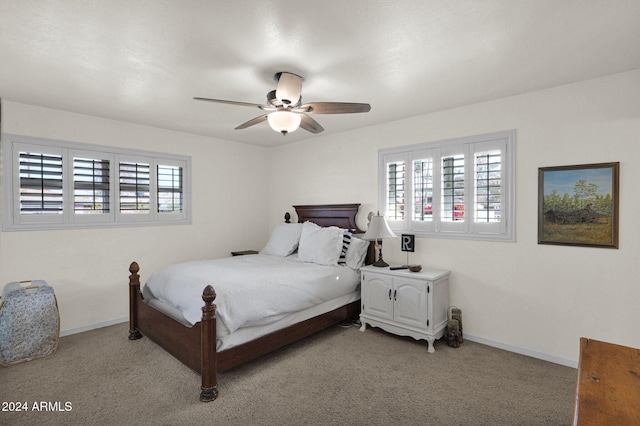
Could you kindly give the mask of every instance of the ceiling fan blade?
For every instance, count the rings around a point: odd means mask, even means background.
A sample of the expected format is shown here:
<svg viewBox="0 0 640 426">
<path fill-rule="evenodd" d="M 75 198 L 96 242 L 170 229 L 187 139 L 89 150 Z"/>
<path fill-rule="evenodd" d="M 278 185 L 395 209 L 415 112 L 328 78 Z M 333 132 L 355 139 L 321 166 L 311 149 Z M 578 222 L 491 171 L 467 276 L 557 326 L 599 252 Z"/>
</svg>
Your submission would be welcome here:
<svg viewBox="0 0 640 426">
<path fill-rule="evenodd" d="M 276 73 L 275 77 L 277 81 L 276 94 L 276 98 L 286 105 L 297 105 L 300 99 L 302 87 L 302 77 L 295 74 L 284 72 Z"/>
<path fill-rule="evenodd" d="M 357 113 L 362 113 L 369 112 L 371 108 L 370 104 L 364 103 L 355 103 L 333 102 L 311 102 L 294 109 L 297 112 L 304 112 L 312 114 L 334 114 Z"/>
<path fill-rule="evenodd" d="M 324 129 L 317 121 L 310 117 L 304 114 L 300 114 L 301 118 L 300 128 L 315 134 L 322 132 Z"/>
<path fill-rule="evenodd" d="M 226 100 L 215 99 L 198 97 L 194 97 L 193 99 L 196 100 L 212 102 L 219 103 L 235 105 L 242 106 L 256 107 L 260 109 L 268 109 L 272 108 L 271 106 L 252 103 L 243 102 Z"/>
<path fill-rule="evenodd" d="M 268 113 L 263 115 L 259 116 L 248 121 L 236 127 L 235 130 L 239 130 L 244 129 L 267 120 Z"/>
</svg>

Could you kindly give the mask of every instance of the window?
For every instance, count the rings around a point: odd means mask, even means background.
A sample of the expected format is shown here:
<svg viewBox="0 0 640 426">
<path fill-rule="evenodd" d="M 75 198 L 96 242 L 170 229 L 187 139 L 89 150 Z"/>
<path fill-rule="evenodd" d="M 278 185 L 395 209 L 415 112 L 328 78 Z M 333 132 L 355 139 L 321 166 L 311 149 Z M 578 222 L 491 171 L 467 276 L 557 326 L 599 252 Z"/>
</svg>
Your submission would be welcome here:
<svg viewBox="0 0 640 426">
<path fill-rule="evenodd" d="M 150 164 L 146 163 L 132 162 L 123 161 L 119 163 L 119 206 L 120 214 L 150 214 Z"/>
<path fill-rule="evenodd" d="M 43 214 L 51 214 L 58 215 L 63 213 L 63 174 L 62 155 L 48 154 L 41 152 L 24 151 L 19 152 L 19 198 L 20 214 L 26 215 Z"/>
<path fill-rule="evenodd" d="M 428 158 L 426 159 L 419 159 L 413 161 L 414 178 L 413 183 L 414 208 L 413 217 L 413 221 L 431 221 L 433 218 L 433 159 Z"/>
<path fill-rule="evenodd" d="M 501 210 L 502 180 L 501 170 L 502 166 L 501 154 L 500 150 L 491 150 L 491 151 L 476 153 L 474 162 L 475 174 L 474 196 L 475 218 L 476 222 L 500 222 L 501 218 L 500 214 Z"/>
<path fill-rule="evenodd" d="M 189 192 L 190 157 L 113 148 L 3 134 L 3 189 L 7 202 L 3 204 L 3 230 L 54 229 L 71 227 L 118 226 L 133 224 L 190 223 Z"/>
<path fill-rule="evenodd" d="M 379 150 L 379 195 L 381 207 L 392 229 L 399 232 L 411 232 L 421 236 L 510 241 L 515 241 L 515 168 L 515 130 L 401 147 Z"/>
<path fill-rule="evenodd" d="M 158 165 L 157 169 L 158 179 L 158 213 L 165 213 L 182 212 L 183 208 L 183 185 L 182 168 L 177 166 L 163 165 Z"/>
<path fill-rule="evenodd" d="M 442 159 L 442 165 L 441 192 L 442 196 L 441 203 L 441 220 L 445 222 L 464 221 L 465 199 L 465 172 L 464 161 L 465 159 L 463 154 L 458 154 L 454 156 L 448 156 Z"/>
<path fill-rule="evenodd" d="M 388 217 L 394 220 L 404 220 L 404 201 L 405 177 L 404 162 L 392 162 L 387 165 L 388 180 L 387 203 L 387 217 Z"/>
<path fill-rule="evenodd" d="M 104 159 L 73 157 L 73 196 L 74 214 L 108 214 L 110 211 L 110 161 Z"/>
</svg>

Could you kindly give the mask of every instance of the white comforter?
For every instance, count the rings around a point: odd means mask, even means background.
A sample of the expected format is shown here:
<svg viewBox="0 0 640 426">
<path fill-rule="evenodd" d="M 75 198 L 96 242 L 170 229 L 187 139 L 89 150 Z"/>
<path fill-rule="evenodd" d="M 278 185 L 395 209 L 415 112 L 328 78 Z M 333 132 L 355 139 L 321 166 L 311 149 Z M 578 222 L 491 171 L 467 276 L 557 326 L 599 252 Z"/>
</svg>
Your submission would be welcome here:
<svg viewBox="0 0 640 426">
<path fill-rule="evenodd" d="M 154 297 L 178 309 L 187 321 L 193 325 L 201 319 L 203 302 L 201 297 L 204 288 L 209 284 L 213 286 L 217 295 L 215 302 L 218 323 L 222 322 L 228 333 L 243 327 L 268 324 L 277 320 L 289 313 L 296 312 L 355 291 L 359 283 L 359 272 L 346 266 L 325 266 L 297 261 L 296 255 L 285 257 L 266 255 L 248 255 L 221 259 L 194 261 L 172 265 L 153 272 L 145 284 Z"/>
</svg>

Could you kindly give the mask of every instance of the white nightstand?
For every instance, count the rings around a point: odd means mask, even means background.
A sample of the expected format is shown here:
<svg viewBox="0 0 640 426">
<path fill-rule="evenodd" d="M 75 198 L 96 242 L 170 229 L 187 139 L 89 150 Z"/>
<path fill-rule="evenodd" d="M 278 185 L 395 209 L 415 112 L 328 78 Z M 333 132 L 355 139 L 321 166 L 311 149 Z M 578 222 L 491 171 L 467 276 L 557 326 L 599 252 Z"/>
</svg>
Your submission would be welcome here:
<svg viewBox="0 0 640 426">
<path fill-rule="evenodd" d="M 387 267 L 364 266 L 361 270 L 361 309 L 360 320 L 362 325 L 359 331 L 365 331 L 367 324 L 398 335 L 409 336 L 417 340 L 422 339 L 427 340 L 429 354 L 434 352 L 433 342 L 445 334 L 447 323 L 447 312 L 449 304 L 449 271 L 429 269 L 424 269 L 419 272 L 411 272 L 407 270 L 391 270 Z"/>
</svg>

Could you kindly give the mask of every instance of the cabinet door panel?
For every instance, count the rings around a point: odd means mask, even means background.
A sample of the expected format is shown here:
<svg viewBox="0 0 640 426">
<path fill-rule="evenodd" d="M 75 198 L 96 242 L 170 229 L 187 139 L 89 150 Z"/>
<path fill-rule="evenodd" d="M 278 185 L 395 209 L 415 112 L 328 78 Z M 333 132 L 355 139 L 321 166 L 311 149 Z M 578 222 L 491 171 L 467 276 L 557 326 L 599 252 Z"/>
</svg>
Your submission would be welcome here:
<svg viewBox="0 0 640 426">
<path fill-rule="evenodd" d="M 426 327 L 427 313 L 427 295 L 426 291 L 427 285 L 424 281 L 405 278 L 395 278 L 395 293 L 394 316 L 395 321 L 414 326 L 424 328 Z"/>
<path fill-rule="evenodd" d="M 392 290 L 392 285 L 391 278 L 386 276 L 380 275 L 380 276 L 369 273 L 365 275 L 362 285 L 362 294 L 363 312 L 383 318 L 389 319 L 393 319 L 393 300 L 388 296 Z"/>
</svg>

